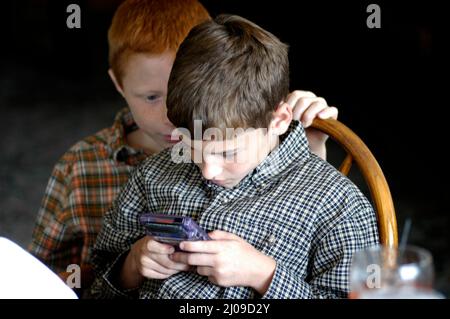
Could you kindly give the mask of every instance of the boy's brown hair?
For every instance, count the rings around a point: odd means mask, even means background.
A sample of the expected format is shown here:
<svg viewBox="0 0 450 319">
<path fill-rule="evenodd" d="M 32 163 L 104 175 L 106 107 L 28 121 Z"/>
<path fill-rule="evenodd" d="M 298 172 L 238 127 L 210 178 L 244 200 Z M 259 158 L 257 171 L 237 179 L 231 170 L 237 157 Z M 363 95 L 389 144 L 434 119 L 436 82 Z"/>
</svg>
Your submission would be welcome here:
<svg viewBox="0 0 450 319">
<path fill-rule="evenodd" d="M 179 48 L 171 73 L 168 86 L 168 118 L 175 126 L 189 128 L 192 137 L 194 120 L 202 120 L 202 131 L 214 127 L 225 131 L 226 128 L 267 128 L 272 118 L 273 111 L 286 96 L 289 90 L 289 75 L 288 46 L 279 41 L 275 36 L 249 21 L 238 16 L 220 15 L 216 19 L 205 22 L 193 28 Z"/>
<path fill-rule="evenodd" d="M 206 20 L 210 19 L 208 12 L 197 0 L 125 0 L 118 8 L 115 13 L 110 27 L 108 33 L 109 55 L 109 64 L 120 84 L 124 74 L 124 66 L 129 56 L 136 53 L 153 54 L 160 54 L 166 51 L 171 51 L 176 52 L 180 44 L 192 28 L 196 25 Z"/>
</svg>

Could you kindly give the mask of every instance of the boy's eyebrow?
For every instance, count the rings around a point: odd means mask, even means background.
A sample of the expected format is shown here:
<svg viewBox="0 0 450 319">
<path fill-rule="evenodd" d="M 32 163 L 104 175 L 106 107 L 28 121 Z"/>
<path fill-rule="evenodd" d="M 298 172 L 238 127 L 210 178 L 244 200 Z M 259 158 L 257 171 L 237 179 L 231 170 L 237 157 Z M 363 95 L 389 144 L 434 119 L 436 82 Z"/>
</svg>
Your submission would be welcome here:
<svg viewBox="0 0 450 319">
<path fill-rule="evenodd" d="M 223 153 L 232 154 L 236 153 L 239 149 L 240 148 L 235 148 L 233 149 L 225 150 L 214 152 L 216 151 L 211 152 L 211 154 L 216 155 L 222 155 Z"/>
<path fill-rule="evenodd" d="M 159 89 L 148 89 L 144 87 L 136 87 L 138 88 L 133 88 L 131 91 L 131 93 L 138 96 L 142 96 L 152 94 L 157 94 L 161 95 L 166 94 L 163 90 Z"/>
<path fill-rule="evenodd" d="M 211 154 L 215 154 L 228 153 L 235 152 L 239 150 L 240 149 L 239 147 L 235 147 L 235 148 L 226 149 L 217 151 L 212 151 Z M 190 148 L 194 150 L 195 149 L 196 149 L 193 145 L 193 143 L 191 143 Z M 202 148 L 204 148 L 203 145 Z"/>
<path fill-rule="evenodd" d="M 162 95 L 166 94 L 162 91 L 156 90 L 143 90 L 141 91 L 137 91 L 134 93 L 141 96 L 154 95 Z"/>
<path fill-rule="evenodd" d="M 209 153 L 215 155 L 219 154 L 228 153 L 228 154 L 235 153 L 241 149 L 242 148 L 238 145 L 236 145 L 232 148 L 220 150 L 213 150 L 213 151 Z M 199 142 L 202 143 L 205 141 L 199 141 L 189 140 L 189 143 L 185 143 L 189 146 L 190 146 L 191 150 L 197 150 L 199 149 L 193 146 Z M 200 148 L 203 152 L 203 149 L 206 147 L 202 144 L 201 144 Z M 186 140 L 183 141 L 186 142 Z"/>
</svg>

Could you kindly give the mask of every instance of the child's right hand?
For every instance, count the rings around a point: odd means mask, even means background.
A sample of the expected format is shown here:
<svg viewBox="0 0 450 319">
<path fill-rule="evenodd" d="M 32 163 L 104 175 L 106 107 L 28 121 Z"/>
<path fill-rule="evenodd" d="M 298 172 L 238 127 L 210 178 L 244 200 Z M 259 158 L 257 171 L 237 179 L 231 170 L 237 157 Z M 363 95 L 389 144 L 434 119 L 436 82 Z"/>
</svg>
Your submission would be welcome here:
<svg viewBox="0 0 450 319">
<path fill-rule="evenodd" d="M 158 242 L 149 236 L 145 236 L 133 244 L 133 245 L 126 259 L 121 272 L 121 286 L 124 288 L 131 288 L 138 287 L 142 282 L 143 278 L 156 279 L 165 279 L 181 271 L 188 271 L 192 268 L 187 264 L 175 262 L 170 259 L 170 255 L 175 251 L 174 247 L 170 245 Z"/>
<path fill-rule="evenodd" d="M 153 279 L 164 279 L 181 271 L 187 271 L 191 268 L 189 265 L 172 261 L 169 256 L 175 251 L 173 246 L 158 242 L 149 236 L 145 236 L 134 244 L 131 250 L 137 269 L 142 276 Z"/>
</svg>

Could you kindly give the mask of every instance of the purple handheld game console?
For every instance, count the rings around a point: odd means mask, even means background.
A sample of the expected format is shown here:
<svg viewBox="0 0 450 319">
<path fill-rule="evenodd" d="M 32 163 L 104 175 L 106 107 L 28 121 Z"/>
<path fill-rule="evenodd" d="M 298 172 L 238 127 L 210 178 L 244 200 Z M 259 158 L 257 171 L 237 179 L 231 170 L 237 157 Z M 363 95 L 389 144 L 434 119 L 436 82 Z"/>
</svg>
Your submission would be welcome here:
<svg viewBox="0 0 450 319">
<path fill-rule="evenodd" d="M 206 240 L 210 240 L 210 238 L 204 230 L 200 228 L 196 222 L 192 218 L 183 216 L 159 214 L 145 213 L 140 216 L 140 223 L 145 227 L 147 235 L 154 237 L 157 241 L 177 246 L 180 242 L 185 241 Z"/>
</svg>

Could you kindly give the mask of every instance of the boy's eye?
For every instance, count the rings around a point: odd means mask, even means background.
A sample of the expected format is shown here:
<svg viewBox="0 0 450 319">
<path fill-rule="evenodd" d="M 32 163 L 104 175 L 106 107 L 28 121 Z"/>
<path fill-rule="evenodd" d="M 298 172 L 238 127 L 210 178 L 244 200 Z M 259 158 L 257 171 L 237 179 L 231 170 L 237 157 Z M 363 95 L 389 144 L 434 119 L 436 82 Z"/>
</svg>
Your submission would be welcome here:
<svg viewBox="0 0 450 319">
<path fill-rule="evenodd" d="M 146 97 L 146 100 L 150 102 L 152 102 L 156 101 L 159 97 L 158 95 L 150 95 Z"/>
<path fill-rule="evenodd" d="M 233 152 L 222 152 L 222 156 L 225 158 L 229 158 L 234 156 L 238 153 L 235 151 L 231 151 Z"/>
</svg>

